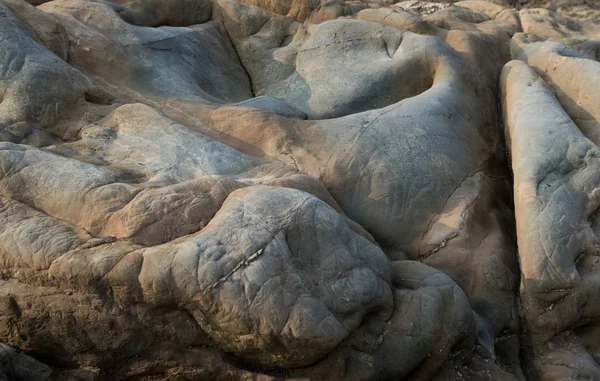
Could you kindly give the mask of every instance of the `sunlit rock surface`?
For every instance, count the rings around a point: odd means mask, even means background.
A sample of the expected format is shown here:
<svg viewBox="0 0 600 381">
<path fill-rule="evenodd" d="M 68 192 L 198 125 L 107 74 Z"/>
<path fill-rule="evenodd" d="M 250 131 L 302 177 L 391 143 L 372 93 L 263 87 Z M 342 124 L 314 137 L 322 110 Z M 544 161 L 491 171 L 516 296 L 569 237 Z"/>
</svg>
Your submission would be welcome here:
<svg viewBox="0 0 600 381">
<path fill-rule="evenodd" d="M 600 380 L 600 216 L 600 20 L 591 11 L 567 11 L 564 4 L 535 9 L 505 0 L 461 2 L 304 0 L 62 0 L 44 1 L 0 0 L 0 343 L 0 380 L 89 381 L 118 380 L 458 380 Z"/>
</svg>

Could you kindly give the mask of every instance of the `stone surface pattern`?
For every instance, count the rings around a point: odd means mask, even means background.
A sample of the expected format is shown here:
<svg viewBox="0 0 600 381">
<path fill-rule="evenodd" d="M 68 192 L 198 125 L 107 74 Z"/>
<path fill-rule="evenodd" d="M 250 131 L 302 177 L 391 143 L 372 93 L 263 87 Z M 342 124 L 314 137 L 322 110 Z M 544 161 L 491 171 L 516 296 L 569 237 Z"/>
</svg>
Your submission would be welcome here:
<svg viewBox="0 0 600 381">
<path fill-rule="evenodd" d="M 600 194 L 600 20 L 591 3 L 485 1 L 263 0 L 0 0 L 0 381 L 279 380 L 453 380 L 457 381 L 600 380 Z"/>
</svg>

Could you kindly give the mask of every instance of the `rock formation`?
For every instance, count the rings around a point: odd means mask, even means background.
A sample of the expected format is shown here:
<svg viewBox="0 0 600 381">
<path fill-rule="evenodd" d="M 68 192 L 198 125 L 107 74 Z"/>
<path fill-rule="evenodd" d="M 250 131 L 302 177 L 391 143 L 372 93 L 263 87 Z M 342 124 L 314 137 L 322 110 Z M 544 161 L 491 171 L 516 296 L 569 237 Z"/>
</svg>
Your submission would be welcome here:
<svg viewBox="0 0 600 381">
<path fill-rule="evenodd" d="M 514 9 L 508 0 L 433 3 L 421 1 L 257 0 L 0 0 L 0 343 L 0 380 L 89 381 L 120 380 L 437 380 L 600 380 L 600 309 L 593 300 L 600 295 L 600 216 L 600 21 L 593 16 L 575 19 L 545 8 Z"/>
</svg>

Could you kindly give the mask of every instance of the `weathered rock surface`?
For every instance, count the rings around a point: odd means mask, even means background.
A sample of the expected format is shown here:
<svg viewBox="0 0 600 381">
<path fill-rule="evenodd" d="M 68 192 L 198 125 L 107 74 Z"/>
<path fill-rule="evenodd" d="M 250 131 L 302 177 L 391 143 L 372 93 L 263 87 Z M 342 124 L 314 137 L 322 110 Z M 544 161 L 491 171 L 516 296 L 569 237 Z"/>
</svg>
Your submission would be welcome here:
<svg viewBox="0 0 600 381">
<path fill-rule="evenodd" d="M 507 380 L 600 380 L 597 295 L 599 178 L 600 106 L 600 23 L 592 18 L 575 19 L 544 9 L 511 9 L 505 0 L 452 2 L 188 0 L 64 0 L 42 1 L 0 0 L 0 237 L 0 343 L 0 379 L 13 380 Z"/>
<path fill-rule="evenodd" d="M 557 28 L 541 28 L 536 36 L 520 34 L 513 36 L 512 48 L 514 60 L 505 66 L 501 82 L 503 95 L 507 143 L 510 147 L 514 177 L 515 207 L 521 271 L 521 287 L 520 294 L 524 317 L 528 332 L 525 342 L 531 375 L 543 379 L 598 379 L 600 375 L 597 328 L 598 310 L 593 300 L 599 291 L 597 280 L 598 246 L 596 219 L 598 204 L 598 129 L 600 120 L 598 113 L 600 65 L 593 56 L 581 56 L 562 43 L 551 41 L 540 41 L 545 33 L 554 39 Z"/>
</svg>

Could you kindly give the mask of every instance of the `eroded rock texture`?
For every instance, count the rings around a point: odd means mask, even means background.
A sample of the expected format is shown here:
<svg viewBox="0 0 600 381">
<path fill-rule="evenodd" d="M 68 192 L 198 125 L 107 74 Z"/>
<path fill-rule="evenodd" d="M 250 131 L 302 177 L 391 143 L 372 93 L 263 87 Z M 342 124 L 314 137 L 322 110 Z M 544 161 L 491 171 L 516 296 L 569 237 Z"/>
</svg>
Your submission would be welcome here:
<svg viewBox="0 0 600 381">
<path fill-rule="evenodd" d="M 597 266 L 597 210 L 600 203 L 600 111 L 599 22 L 569 18 L 545 9 L 510 9 L 504 1 L 429 2 L 196 0 L 62 0 L 44 1 L 0 0 L 0 343 L 0 380 L 515 380 L 600 379 Z"/>
<path fill-rule="evenodd" d="M 600 379 L 597 324 L 599 313 L 596 301 L 598 293 L 598 244 L 596 220 L 599 203 L 598 190 L 598 142 L 600 86 L 600 65 L 592 47 L 600 36 L 598 24 L 577 24 L 554 16 L 543 23 L 538 20 L 548 12 L 531 10 L 523 20 L 534 24 L 523 24 L 526 32 L 515 35 L 511 43 L 512 60 L 503 69 L 501 84 L 504 107 L 506 139 L 510 149 L 514 174 L 514 194 L 521 273 L 520 295 L 527 335 L 523 335 L 531 374 L 543 379 Z"/>
</svg>

